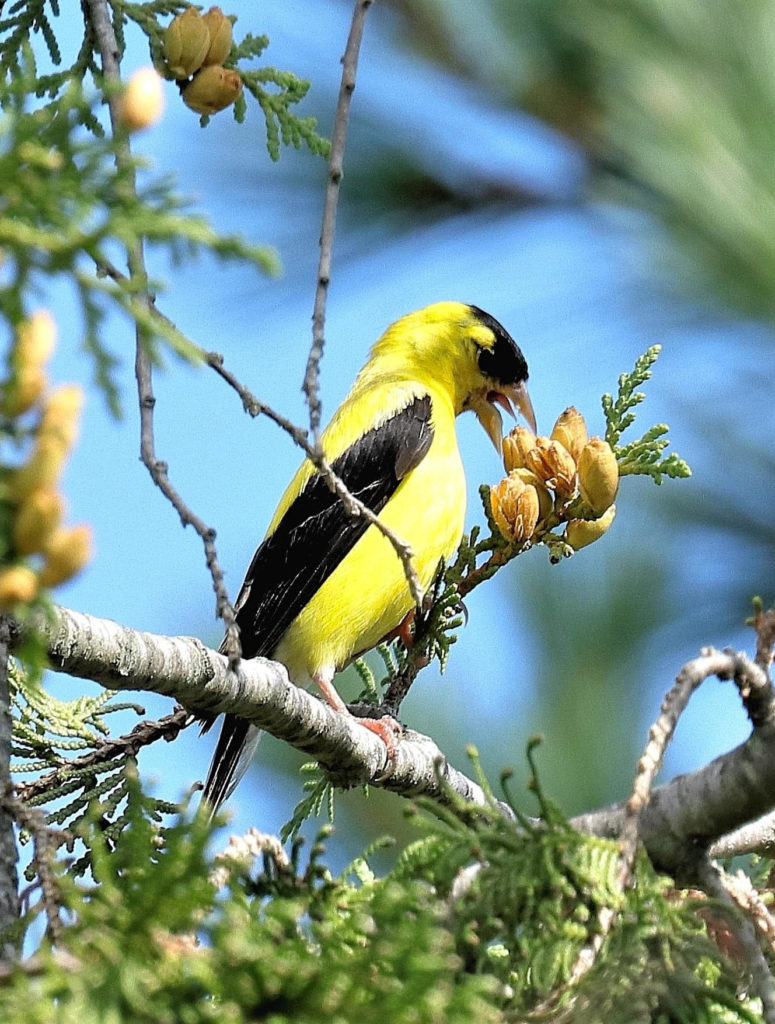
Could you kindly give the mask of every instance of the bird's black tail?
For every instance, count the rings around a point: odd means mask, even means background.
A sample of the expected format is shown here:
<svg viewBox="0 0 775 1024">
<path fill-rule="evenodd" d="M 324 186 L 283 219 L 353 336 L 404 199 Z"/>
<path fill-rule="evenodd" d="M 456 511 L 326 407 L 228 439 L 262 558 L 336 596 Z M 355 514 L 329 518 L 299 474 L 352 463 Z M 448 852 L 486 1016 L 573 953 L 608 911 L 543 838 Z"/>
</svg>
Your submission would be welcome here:
<svg viewBox="0 0 775 1024">
<path fill-rule="evenodd" d="M 202 800 L 207 803 L 210 817 L 214 816 L 221 805 L 232 793 L 244 775 L 251 763 L 262 733 L 261 729 L 234 715 L 226 714 L 224 720 L 205 784 Z"/>
</svg>

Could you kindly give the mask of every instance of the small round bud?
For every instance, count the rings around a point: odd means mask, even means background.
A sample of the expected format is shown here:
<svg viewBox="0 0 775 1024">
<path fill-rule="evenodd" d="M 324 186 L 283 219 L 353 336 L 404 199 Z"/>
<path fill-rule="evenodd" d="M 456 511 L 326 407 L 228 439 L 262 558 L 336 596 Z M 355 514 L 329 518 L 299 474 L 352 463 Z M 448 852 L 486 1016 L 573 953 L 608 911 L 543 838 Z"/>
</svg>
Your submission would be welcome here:
<svg viewBox="0 0 775 1024">
<path fill-rule="evenodd" d="M 211 7 L 202 17 L 207 27 L 210 41 L 210 45 L 203 61 L 204 66 L 222 64 L 229 54 L 232 43 L 232 23 L 219 7 Z"/>
<path fill-rule="evenodd" d="M 171 74 L 177 80 L 187 79 L 201 67 L 210 46 L 210 36 L 204 18 L 191 6 L 186 11 L 175 17 L 165 31 L 163 42 L 163 51 Z"/>
<path fill-rule="evenodd" d="M 46 310 L 38 310 L 19 326 L 12 359 L 14 365 L 18 370 L 25 366 L 41 366 L 48 361 L 54 350 L 56 339 L 56 324 L 51 314 Z"/>
<path fill-rule="evenodd" d="M 536 488 L 523 482 L 516 473 L 512 473 L 490 489 L 490 499 L 493 518 L 501 533 L 507 541 L 523 543 L 532 536 L 539 517 L 539 500 Z"/>
<path fill-rule="evenodd" d="M 584 501 L 599 515 L 606 511 L 615 500 L 619 483 L 619 473 L 616 458 L 609 444 L 600 437 L 592 437 L 581 452 L 578 464 L 579 486 Z"/>
<path fill-rule="evenodd" d="M 161 115 L 164 105 L 162 81 L 155 69 L 148 67 L 135 71 L 129 79 L 125 89 L 119 100 L 118 108 L 120 121 L 128 131 L 133 132 L 145 129 L 157 122 Z"/>
<path fill-rule="evenodd" d="M 12 534 L 15 551 L 22 556 L 44 551 L 52 535 L 60 524 L 64 513 L 64 504 L 60 495 L 53 488 L 37 489 L 28 495 L 18 508 L 13 523 Z"/>
<path fill-rule="evenodd" d="M 575 407 L 571 406 L 566 409 L 558 418 L 550 435 L 551 439 L 560 443 L 571 455 L 575 462 L 578 462 L 581 452 L 588 440 L 588 434 L 584 418 Z"/>
<path fill-rule="evenodd" d="M 39 365 L 26 364 L 19 367 L 10 379 L 3 384 L 0 402 L 0 411 L 6 416 L 12 418 L 22 415 L 30 409 L 38 400 L 45 390 L 46 382 L 46 376 L 43 368 Z"/>
<path fill-rule="evenodd" d="M 77 385 L 62 385 L 48 395 L 44 403 L 39 433 L 39 438 L 58 442 L 66 452 L 72 447 L 77 437 L 83 398 L 82 389 Z"/>
<path fill-rule="evenodd" d="M 225 69 L 219 65 L 211 65 L 201 69 L 182 91 L 183 101 L 189 108 L 200 114 L 211 115 L 233 104 L 242 90 L 242 81 L 237 71 Z"/>
<path fill-rule="evenodd" d="M 574 550 L 578 550 L 596 541 L 608 531 L 615 517 L 616 506 L 612 504 L 600 518 L 594 520 L 572 519 L 567 523 L 565 533 L 565 540 Z"/>
<path fill-rule="evenodd" d="M 42 585 L 49 587 L 55 586 L 70 579 L 82 569 L 92 557 L 92 529 L 86 524 L 73 527 L 57 529 L 51 537 L 45 551 L 46 559 L 40 574 L 40 581 Z"/>
<path fill-rule="evenodd" d="M 61 442 L 54 438 L 38 437 L 35 447 L 28 462 L 8 474 L 7 493 L 10 500 L 20 504 L 34 491 L 40 489 L 48 489 L 54 486 L 59 480 L 67 453 Z"/>
<path fill-rule="evenodd" d="M 544 437 L 538 437 L 534 446 L 526 455 L 526 467 L 532 471 L 551 489 L 564 498 L 570 497 L 576 491 L 576 466 L 572 457 L 562 444 Z"/>
<path fill-rule="evenodd" d="M 535 446 L 536 437 L 530 429 L 523 426 L 516 426 L 503 438 L 503 456 L 504 466 L 507 472 L 526 466 L 526 454 Z"/>
<path fill-rule="evenodd" d="M 0 609 L 11 612 L 17 605 L 30 603 L 35 597 L 38 591 L 38 578 L 31 568 L 21 565 L 13 565 L 0 569 Z"/>
</svg>

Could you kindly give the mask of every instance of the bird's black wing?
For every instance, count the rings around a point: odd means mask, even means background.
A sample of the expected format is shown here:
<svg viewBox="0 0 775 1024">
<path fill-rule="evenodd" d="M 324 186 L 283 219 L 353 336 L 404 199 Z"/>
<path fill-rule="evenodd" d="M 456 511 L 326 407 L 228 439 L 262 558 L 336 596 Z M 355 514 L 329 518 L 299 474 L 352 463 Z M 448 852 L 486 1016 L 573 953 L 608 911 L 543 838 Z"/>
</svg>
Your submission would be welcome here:
<svg viewBox="0 0 775 1024">
<path fill-rule="evenodd" d="M 310 478 L 273 531 L 256 550 L 235 606 L 243 657 L 270 656 L 290 624 L 363 535 L 370 524 L 362 517 L 352 517 L 324 479 L 317 473 Z M 351 493 L 377 514 L 385 506 L 401 481 L 426 456 L 433 439 L 431 396 L 418 397 L 377 427 L 365 433 L 332 463 L 332 469 Z M 204 797 L 213 812 L 226 800 L 249 765 L 260 731 L 235 715 L 226 715 L 205 785 Z"/>
<path fill-rule="evenodd" d="M 291 623 L 365 532 L 370 524 L 362 517 L 354 517 L 347 512 L 340 497 L 332 491 L 323 477 L 316 473 L 308 481 L 272 533 L 256 551 L 236 604 L 243 657 L 269 656 Z M 433 438 L 430 396 L 419 397 L 379 426 L 365 433 L 332 463 L 332 469 L 351 493 L 375 513 L 383 509 L 401 481 L 425 457 Z"/>
</svg>

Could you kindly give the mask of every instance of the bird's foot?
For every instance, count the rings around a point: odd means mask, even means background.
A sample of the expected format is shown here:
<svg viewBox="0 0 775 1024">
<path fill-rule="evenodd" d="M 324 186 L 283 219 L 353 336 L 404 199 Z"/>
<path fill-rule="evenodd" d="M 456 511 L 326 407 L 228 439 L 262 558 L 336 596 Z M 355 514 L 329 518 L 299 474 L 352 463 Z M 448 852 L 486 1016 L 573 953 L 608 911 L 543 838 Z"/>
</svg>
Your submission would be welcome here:
<svg viewBox="0 0 775 1024">
<path fill-rule="evenodd" d="M 392 763 L 395 759 L 397 744 L 403 732 L 403 728 L 400 723 L 390 716 L 386 715 L 378 719 L 366 718 L 357 718 L 357 723 L 380 737 L 384 743 L 387 751 L 388 764 Z"/>
</svg>

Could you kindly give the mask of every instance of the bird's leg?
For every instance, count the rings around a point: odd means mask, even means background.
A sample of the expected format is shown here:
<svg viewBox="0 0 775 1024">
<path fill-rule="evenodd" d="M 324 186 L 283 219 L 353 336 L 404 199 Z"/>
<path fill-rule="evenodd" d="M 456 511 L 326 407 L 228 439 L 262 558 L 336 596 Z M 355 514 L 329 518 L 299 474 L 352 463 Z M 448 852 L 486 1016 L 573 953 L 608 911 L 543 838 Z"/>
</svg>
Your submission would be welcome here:
<svg viewBox="0 0 775 1024">
<path fill-rule="evenodd" d="M 385 644 L 389 644 L 395 639 L 400 639 L 406 649 L 409 650 L 413 643 L 413 629 L 416 612 L 416 608 L 413 607 L 406 615 L 399 625 L 386 634 L 379 643 Z"/>
<path fill-rule="evenodd" d="M 397 635 L 402 642 L 407 652 L 411 651 L 415 642 L 415 629 L 417 608 L 413 607 L 403 619 L 397 630 Z M 428 665 L 431 659 L 425 654 L 415 654 L 412 660 L 412 667 L 418 671 Z M 431 602 L 427 594 L 424 602 L 419 625 L 422 627 L 425 614 L 431 607 Z"/>
<path fill-rule="evenodd" d="M 388 760 L 392 761 L 395 757 L 397 741 L 400 737 L 403 728 L 396 720 L 389 716 L 384 716 L 379 719 L 363 718 L 353 716 L 332 683 L 334 671 L 330 669 L 325 669 L 313 675 L 313 681 L 320 691 L 323 698 L 330 707 L 336 712 L 353 718 L 360 725 L 379 736 L 383 741 L 387 749 Z"/>
<path fill-rule="evenodd" d="M 383 638 L 383 643 L 388 643 L 398 637 L 408 653 L 414 645 L 415 638 L 414 631 L 416 619 L 417 608 L 413 607 L 406 615 L 399 625 L 390 633 Z M 429 657 L 422 655 L 417 655 L 413 661 L 413 665 L 418 669 L 425 667 L 429 662 Z M 430 603 L 427 603 L 425 610 L 430 607 Z"/>
<path fill-rule="evenodd" d="M 408 652 L 411 648 L 414 640 L 413 631 L 416 609 L 413 607 L 403 619 L 398 628 L 397 634 Z"/>
</svg>

